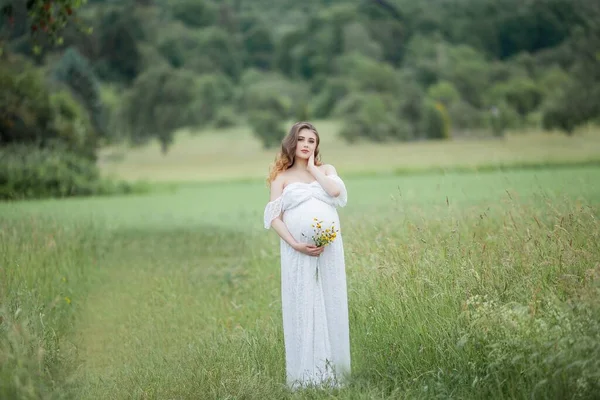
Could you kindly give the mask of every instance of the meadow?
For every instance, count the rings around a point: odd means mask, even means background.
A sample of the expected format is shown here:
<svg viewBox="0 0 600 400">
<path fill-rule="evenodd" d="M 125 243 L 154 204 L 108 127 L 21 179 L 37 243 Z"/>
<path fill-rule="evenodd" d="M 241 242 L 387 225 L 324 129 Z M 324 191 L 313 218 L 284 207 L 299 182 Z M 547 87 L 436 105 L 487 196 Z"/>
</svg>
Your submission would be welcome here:
<svg viewBox="0 0 600 400">
<path fill-rule="evenodd" d="M 154 145 L 130 151 L 109 148 L 103 159 L 105 173 L 133 180 L 142 178 L 156 182 L 157 191 L 139 195 L 0 203 L 0 399 L 227 399 L 343 398 L 354 399 L 412 398 L 571 398 L 594 399 L 600 391 L 600 165 L 600 135 L 589 131 L 570 138 L 557 135 L 513 135 L 501 141 L 493 140 L 360 146 L 336 145 L 334 136 L 322 135 L 324 160 L 333 163 L 348 186 L 349 204 L 340 211 L 348 277 L 353 381 L 343 390 L 290 393 L 286 390 L 279 285 L 279 251 L 277 234 L 262 229 L 262 212 L 269 195 L 263 178 L 274 153 L 261 149 L 245 131 L 231 131 L 193 135 L 184 132 L 170 154 L 162 157 Z"/>
</svg>

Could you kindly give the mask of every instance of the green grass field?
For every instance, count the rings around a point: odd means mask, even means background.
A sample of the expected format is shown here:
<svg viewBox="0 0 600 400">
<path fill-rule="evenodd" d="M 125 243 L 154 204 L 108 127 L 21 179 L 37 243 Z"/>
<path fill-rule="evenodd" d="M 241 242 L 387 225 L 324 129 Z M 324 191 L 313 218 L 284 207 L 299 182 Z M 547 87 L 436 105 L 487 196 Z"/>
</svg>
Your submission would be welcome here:
<svg viewBox="0 0 600 400">
<path fill-rule="evenodd" d="M 324 155 L 330 154 L 349 190 L 349 206 L 340 210 L 348 275 L 353 382 L 340 391 L 288 393 L 284 386 L 284 357 L 280 310 L 278 237 L 262 228 L 262 213 L 269 194 L 262 179 L 271 158 L 242 134 L 238 152 L 229 153 L 228 139 L 206 135 L 188 139 L 203 149 L 195 159 L 191 143 L 182 142 L 173 152 L 191 151 L 187 162 L 172 154 L 163 160 L 152 147 L 136 150 L 105 171 L 128 179 L 151 178 L 156 181 L 211 180 L 141 195 L 115 197 L 0 203 L 0 399 L 235 399 L 330 398 L 367 399 L 400 398 L 596 398 L 600 385 L 600 166 L 584 164 L 599 157 L 597 135 L 583 135 L 549 156 L 551 147 L 537 136 L 507 139 L 517 150 L 489 159 L 505 142 L 488 141 L 468 143 L 469 148 L 488 152 L 488 157 L 453 143 L 423 143 L 398 147 L 397 160 L 386 164 L 378 154 L 396 154 L 389 146 L 371 146 L 364 160 L 357 149 L 332 148 L 324 139 Z M 545 168 L 441 172 L 422 174 L 393 174 L 395 169 L 487 165 L 491 162 L 545 162 Z M 220 169 L 219 159 L 206 159 L 210 146 L 230 161 L 247 151 L 251 159 Z M 570 167 L 551 167 L 566 160 L 575 164 Z M 413 164 L 403 164 L 409 154 Z"/>
<path fill-rule="evenodd" d="M 559 133 L 533 132 L 526 135 L 520 132 L 507 134 L 504 139 L 470 140 L 458 140 L 447 142 L 423 142 L 379 144 L 365 143 L 350 145 L 339 139 L 340 123 L 335 121 L 318 121 L 314 124 L 320 132 L 323 161 L 330 163 L 347 175 L 362 175 L 372 173 L 399 173 L 426 170 L 436 170 L 469 169 L 520 166 L 541 166 L 561 164 L 591 164 L 600 165 L 600 131 L 592 129 L 583 129 L 571 138 Z M 137 149 L 109 148 L 102 152 L 101 163 L 104 173 L 129 180 L 144 180 L 155 182 L 217 181 L 247 179 L 264 179 L 269 165 L 273 160 L 277 149 L 265 150 L 245 126 L 216 131 L 180 132 L 173 147 L 163 156 L 157 143 Z"/>
</svg>

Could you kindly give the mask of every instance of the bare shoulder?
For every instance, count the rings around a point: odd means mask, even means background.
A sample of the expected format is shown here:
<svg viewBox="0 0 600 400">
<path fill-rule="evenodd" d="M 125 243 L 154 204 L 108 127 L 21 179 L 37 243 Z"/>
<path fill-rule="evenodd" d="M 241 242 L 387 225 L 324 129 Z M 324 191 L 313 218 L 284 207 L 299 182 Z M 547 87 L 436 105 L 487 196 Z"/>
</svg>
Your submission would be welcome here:
<svg viewBox="0 0 600 400">
<path fill-rule="evenodd" d="M 284 186 L 285 186 L 285 172 L 282 172 L 277 175 L 270 184 L 270 199 L 273 200 L 280 196 L 282 194 Z"/>
<path fill-rule="evenodd" d="M 276 181 L 283 186 L 285 186 L 289 180 L 289 170 L 285 170 L 278 173 L 274 181 Z"/>
<path fill-rule="evenodd" d="M 271 183 L 271 187 L 273 187 L 284 186 L 287 179 L 287 176 L 286 171 L 281 171 L 283 172 L 278 173 L 275 177 Z"/>
</svg>

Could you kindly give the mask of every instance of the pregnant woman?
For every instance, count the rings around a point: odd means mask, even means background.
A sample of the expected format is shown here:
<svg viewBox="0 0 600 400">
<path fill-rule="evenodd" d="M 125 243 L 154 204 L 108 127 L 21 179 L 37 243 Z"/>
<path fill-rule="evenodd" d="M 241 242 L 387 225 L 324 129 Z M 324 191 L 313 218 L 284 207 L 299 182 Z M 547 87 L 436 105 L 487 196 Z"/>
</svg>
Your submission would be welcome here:
<svg viewBox="0 0 600 400">
<path fill-rule="evenodd" d="M 288 386 L 293 389 L 310 386 L 341 386 L 350 373 L 350 348 L 345 263 L 341 227 L 336 207 L 345 207 L 347 200 L 347 189 L 333 166 L 321 164 L 319 154 L 319 135 L 314 126 L 306 122 L 300 122 L 293 125 L 282 142 L 282 146 L 269 175 L 270 200 L 264 210 L 264 227 L 268 229 L 272 227 L 280 237 L 282 311 L 286 361 L 286 378 Z"/>
</svg>

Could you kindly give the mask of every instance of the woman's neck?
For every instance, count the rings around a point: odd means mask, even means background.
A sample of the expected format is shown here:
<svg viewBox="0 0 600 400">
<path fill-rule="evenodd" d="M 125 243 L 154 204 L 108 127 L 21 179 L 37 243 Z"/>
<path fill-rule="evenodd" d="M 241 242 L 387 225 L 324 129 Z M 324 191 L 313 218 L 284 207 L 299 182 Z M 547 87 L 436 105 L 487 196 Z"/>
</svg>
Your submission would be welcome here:
<svg viewBox="0 0 600 400">
<path fill-rule="evenodd" d="M 297 157 L 296 157 L 294 161 L 294 163 L 291 168 L 294 169 L 301 170 L 305 170 L 307 166 L 308 162 L 308 160 L 306 159 L 301 159 Z"/>
</svg>

